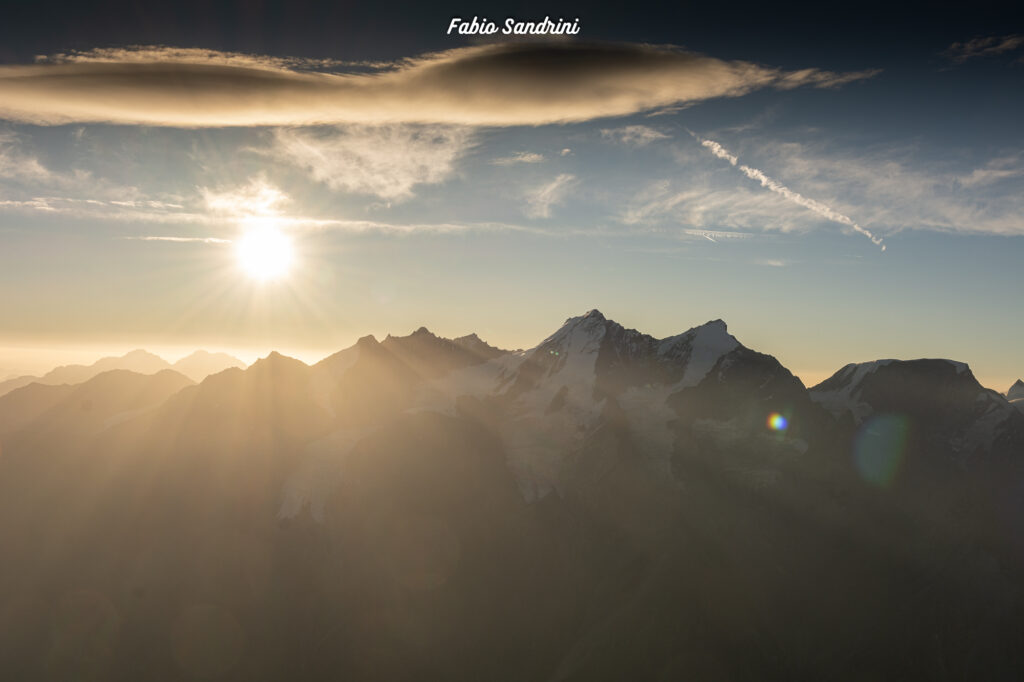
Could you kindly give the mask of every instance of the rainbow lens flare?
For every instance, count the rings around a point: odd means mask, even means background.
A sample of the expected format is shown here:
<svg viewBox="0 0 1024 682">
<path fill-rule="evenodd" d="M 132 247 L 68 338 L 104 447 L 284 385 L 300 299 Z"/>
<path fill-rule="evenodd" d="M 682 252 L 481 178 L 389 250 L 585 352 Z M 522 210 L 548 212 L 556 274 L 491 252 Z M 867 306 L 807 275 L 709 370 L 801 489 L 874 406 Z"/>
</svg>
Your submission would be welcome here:
<svg viewBox="0 0 1024 682">
<path fill-rule="evenodd" d="M 788 419 L 780 413 L 771 413 L 768 417 L 766 423 L 769 429 L 779 432 L 783 432 L 787 430 L 788 426 Z"/>
</svg>

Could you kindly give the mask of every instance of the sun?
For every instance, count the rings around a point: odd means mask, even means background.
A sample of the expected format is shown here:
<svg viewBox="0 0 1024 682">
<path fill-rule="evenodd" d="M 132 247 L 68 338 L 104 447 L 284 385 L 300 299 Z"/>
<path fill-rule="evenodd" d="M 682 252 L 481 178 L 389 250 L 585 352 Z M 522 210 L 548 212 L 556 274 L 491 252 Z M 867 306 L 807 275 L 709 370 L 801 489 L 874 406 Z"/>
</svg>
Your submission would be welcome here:
<svg viewBox="0 0 1024 682">
<path fill-rule="evenodd" d="M 268 226 L 260 226 L 248 230 L 237 243 L 236 255 L 240 268 L 251 278 L 262 281 L 278 279 L 287 275 L 292 263 L 293 251 L 291 240 L 277 228 Z"/>
</svg>

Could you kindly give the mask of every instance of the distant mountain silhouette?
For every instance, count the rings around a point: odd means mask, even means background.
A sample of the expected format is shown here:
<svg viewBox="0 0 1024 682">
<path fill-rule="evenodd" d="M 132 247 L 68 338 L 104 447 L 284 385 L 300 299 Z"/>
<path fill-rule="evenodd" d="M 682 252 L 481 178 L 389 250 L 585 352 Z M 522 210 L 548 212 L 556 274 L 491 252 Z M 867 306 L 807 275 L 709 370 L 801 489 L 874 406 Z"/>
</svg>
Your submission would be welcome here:
<svg viewBox="0 0 1024 682">
<path fill-rule="evenodd" d="M 41 376 L 22 376 L 0 382 L 0 396 L 32 383 L 38 383 L 47 385 L 78 384 L 88 380 L 97 375 L 110 370 L 126 370 L 142 374 L 153 374 L 166 369 L 173 369 L 187 376 L 194 381 L 200 381 L 208 375 L 221 371 L 230 367 L 243 367 L 244 363 L 230 355 L 223 353 L 210 353 L 206 351 L 197 351 L 179 360 L 172 365 L 158 356 L 141 349 L 137 349 L 118 357 L 105 357 L 90 365 L 69 365 L 58 367 Z"/>
<path fill-rule="evenodd" d="M 198 350 L 172 364 L 171 368 L 197 382 L 201 381 L 208 376 L 230 368 L 239 367 L 245 367 L 245 363 L 231 355 L 221 352 L 213 353 L 203 350 Z"/>
<path fill-rule="evenodd" d="M 180 373 L 105 372 L 75 386 L 31 384 L 0 397 L 0 542 L 7 549 L 0 570 L 0 679 L 451 680 L 563 680 L 1024 679 L 1018 636 L 1024 617 L 1024 559 L 1020 521 L 1024 516 L 1024 416 L 1002 396 L 979 385 L 967 365 L 947 360 L 886 360 L 848 365 L 810 391 L 775 358 L 744 346 L 719 319 L 662 340 L 624 327 L 593 310 L 567 322 L 531 349 L 505 352 L 472 335 L 449 341 L 422 328 L 405 337 L 365 338 L 311 366 L 278 353 L 192 382 Z"/>
</svg>

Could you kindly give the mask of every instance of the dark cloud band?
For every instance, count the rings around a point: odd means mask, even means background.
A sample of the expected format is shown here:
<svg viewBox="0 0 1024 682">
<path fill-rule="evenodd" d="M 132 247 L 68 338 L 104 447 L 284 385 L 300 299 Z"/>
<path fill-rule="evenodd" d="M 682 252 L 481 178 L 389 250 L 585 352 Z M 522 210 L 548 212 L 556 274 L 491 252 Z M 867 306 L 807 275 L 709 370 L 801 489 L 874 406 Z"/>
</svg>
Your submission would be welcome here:
<svg viewBox="0 0 1024 682">
<path fill-rule="evenodd" d="M 517 43 L 466 47 L 406 60 L 382 70 L 354 73 L 327 73 L 299 68 L 277 58 L 247 58 L 204 51 L 192 59 L 188 51 L 159 48 L 105 52 L 102 57 L 0 67 L 0 117 L 38 124 L 96 122 L 184 127 L 380 123 L 432 123 L 495 126 L 550 124 L 624 115 L 716 97 L 737 96 L 758 88 L 828 87 L 871 76 L 874 72 L 836 73 L 812 69 L 787 71 L 746 62 L 720 60 L 671 47 L 637 44 Z"/>
</svg>

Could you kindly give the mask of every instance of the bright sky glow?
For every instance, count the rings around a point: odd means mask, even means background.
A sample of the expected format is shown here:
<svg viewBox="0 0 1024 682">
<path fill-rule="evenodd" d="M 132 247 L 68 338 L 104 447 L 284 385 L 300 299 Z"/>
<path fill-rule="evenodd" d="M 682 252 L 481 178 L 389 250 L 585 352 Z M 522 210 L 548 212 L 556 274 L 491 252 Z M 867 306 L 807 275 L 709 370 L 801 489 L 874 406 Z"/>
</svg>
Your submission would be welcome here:
<svg viewBox="0 0 1024 682">
<path fill-rule="evenodd" d="M 290 240 L 277 228 L 264 226 L 252 228 L 241 237 L 237 245 L 236 252 L 239 265 L 246 274 L 255 279 L 265 281 L 281 278 L 288 274 L 293 258 L 293 248 Z"/>
<path fill-rule="evenodd" d="M 54 12 L 25 5 L 0 27 L 0 311 L 0 375 L 24 373 L 24 349 L 165 346 L 337 351 L 367 334 L 406 334 L 422 325 L 446 337 L 473 333 L 502 348 L 530 348 L 570 317 L 594 308 L 626 326 L 663 338 L 721 317 L 742 344 L 774 356 L 810 385 L 852 362 L 940 357 L 968 363 L 982 384 L 1003 392 L 1024 373 L 1020 282 L 1024 252 L 1024 68 L 1024 25 L 1014 18 L 888 12 L 883 25 L 868 10 L 815 19 L 774 6 L 641 4 L 628 12 L 595 6 L 580 14 L 581 36 L 545 45 L 479 43 L 443 33 L 451 17 L 419 2 L 389 11 L 385 26 L 373 4 L 292 15 L 250 7 L 239 30 L 237 7 L 180 6 L 161 20 L 135 10 L 95 14 L 86 3 Z M 473 11 L 489 15 L 513 11 L 485 3 Z"/>
</svg>

